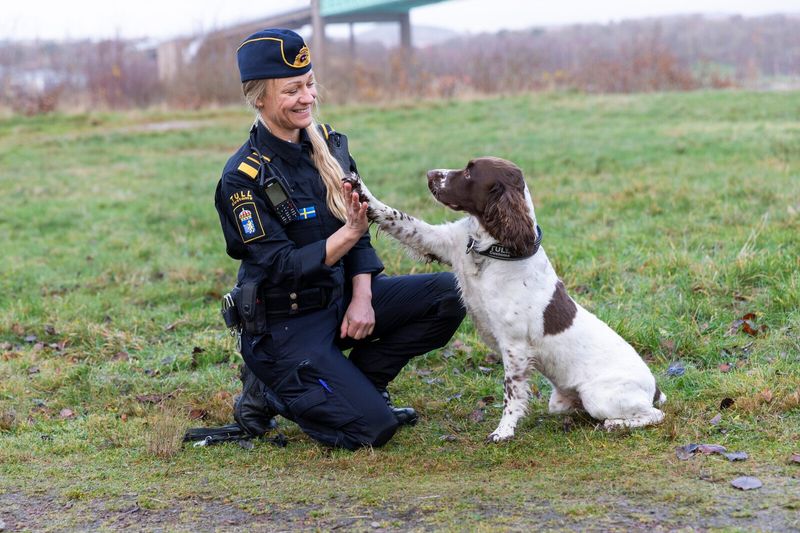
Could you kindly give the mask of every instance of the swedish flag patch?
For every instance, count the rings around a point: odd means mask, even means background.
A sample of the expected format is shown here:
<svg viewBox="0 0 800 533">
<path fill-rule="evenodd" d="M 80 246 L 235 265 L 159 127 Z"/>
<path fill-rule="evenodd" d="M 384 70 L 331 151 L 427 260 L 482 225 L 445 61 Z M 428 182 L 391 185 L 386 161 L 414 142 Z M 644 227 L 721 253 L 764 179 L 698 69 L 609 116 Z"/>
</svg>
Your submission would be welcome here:
<svg viewBox="0 0 800 533">
<path fill-rule="evenodd" d="M 314 205 L 306 207 L 298 208 L 298 215 L 297 220 L 305 220 L 316 217 L 316 210 Z"/>
</svg>

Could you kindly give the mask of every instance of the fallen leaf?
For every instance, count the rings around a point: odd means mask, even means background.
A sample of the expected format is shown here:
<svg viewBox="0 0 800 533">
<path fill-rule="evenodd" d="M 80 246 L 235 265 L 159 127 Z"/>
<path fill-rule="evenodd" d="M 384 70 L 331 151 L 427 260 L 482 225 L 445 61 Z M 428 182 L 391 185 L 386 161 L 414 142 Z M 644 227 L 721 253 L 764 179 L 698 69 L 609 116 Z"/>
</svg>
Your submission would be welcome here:
<svg viewBox="0 0 800 533">
<path fill-rule="evenodd" d="M 750 456 L 745 452 L 731 452 L 722 454 L 730 461 L 742 461 L 746 460 Z"/>
<path fill-rule="evenodd" d="M 680 460 L 687 460 L 691 458 L 697 449 L 699 445 L 697 444 L 688 444 L 683 446 L 679 446 L 675 448 L 676 457 Z"/>
<path fill-rule="evenodd" d="M 124 413 L 120 415 L 120 418 L 122 422 L 127 422 L 128 416 L 128 415 Z"/>
<path fill-rule="evenodd" d="M 7 352 L 3 353 L 2 358 L 4 361 L 8 361 L 20 357 L 20 353 L 12 351 Z"/>
<path fill-rule="evenodd" d="M 476 409 L 470 414 L 469 419 L 474 423 L 479 423 L 483 421 L 485 417 L 485 413 L 483 409 L 477 408 L 479 409 Z"/>
<path fill-rule="evenodd" d="M 0 343 L 0 350 L 5 351 L 12 350 L 10 349 L 14 346 L 9 342 L 4 342 Z"/>
<path fill-rule="evenodd" d="M 789 460 L 790 463 L 799 464 L 800 464 L 800 453 L 792 453 Z"/>
<path fill-rule="evenodd" d="M 451 345 L 453 349 L 458 350 L 462 349 L 465 346 L 463 342 L 459 340 L 454 340 Z"/>
<path fill-rule="evenodd" d="M 190 410 L 189 414 L 189 418 L 193 420 L 197 420 L 204 419 L 207 415 L 208 414 L 206 410 L 197 408 L 194 408 Z"/>
<path fill-rule="evenodd" d="M 478 366 L 479 371 L 485 374 L 488 374 L 492 372 L 492 368 L 482 366 Z"/>
<path fill-rule="evenodd" d="M 486 396 L 477 402 L 477 408 L 482 409 L 489 405 L 493 403 L 495 399 L 494 396 Z"/>
<path fill-rule="evenodd" d="M 37 336 L 35 335 L 26 335 L 23 340 L 28 343 L 35 343 L 37 340 Z"/>
<path fill-rule="evenodd" d="M 672 354 L 675 352 L 675 344 L 674 340 L 670 339 L 662 339 L 659 344 L 663 351 Z"/>
<path fill-rule="evenodd" d="M 35 351 L 40 351 L 44 349 L 45 345 L 45 344 L 41 342 L 38 342 L 34 344 L 33 349 Z"/>
<path fill-rule="evenodd" d="M 63 419 L 71 419 L 75 417 L 75 416 L 74 412 L 70 409 L 69 408 L 65 408 L 60 411 L 60 417 Z"/>
<path fill-rule="evenodd" d="M 489 352 L 484 358 L 484 362 L 488 365 L 492 365 L 502 363 L 502 357 L 497 354 L 493 352 Z"/>
<path fill-rule="evenodd" d="M 736 488 L 742 490 L 748 490 L 757 489 L 763 486 L 762 482 L 758 478 L 747 476 L 742 476 L 731 481 L 731 485 Z"/>
<path fill-rule="evenodd" d="M 454 435 L 447 434 L 449 435 L 441 435 L 440 438 L 441 441 L 449 442 L 453 442 L 457 441 L 457 437 Z"/>
<path fill-rule="evenodd" d="M 45 333 L 48 335 L 56 335 L 56 331 L 54 326 L 48 324 L 44 326 Z"/>
<path fill-rule="evenodd" d="M 685 368 L 682 362 L 678 361 L 671 364 L 667 370 L 667 375 L 670 376 L 675 377 L 683 375 L 685 372 Z"/>
<path fill-rule="evenodd" d="M 458 393 L 456 394 L 451 396 L 446 400 L 449 402 L 453 400 L 457 400 L 461 398 L 462 397 L 462 393 Z"/>
<path fill-rule="evenodd" d="M 756 336 L 761 333 L 765 333 L 768 329 L 766 325 L 758 326 L 755 324 L 756 314 L 751 312 L 746 314 L 740 318 L 733 321 L 730 326 L 726 334 L 726 335 L 731 336 L 736 334 L 740 330 L 751 336 Z"/>
<path fill-rule="evenodd" d="M 721 413 L 719 413 L 713 417 L 710 421 L 710 424 L 715 426 L 719 424 L 721 422 L 722 418 L 722 417 Z"/>
<path fill-rule="evenodd" d="M 727 409 L 733 406 L 735 402 L 735 400 L 731 398 L 727 397 L 721 400 L 720 405 L 720 409 L 722 410 Z"/>
<path fill-rule="evenodd" d="M 443 383 L 443 380 L 440 378 L 430 378 L 423 380 L 426 384 L 430 385 L 439 384 Z"/>
<path fill-rule="evenodd" d="M 12 332 L 16 335 L 21 337 L 22 336 L 23 336 L 25 332 L 23 327 L 18 323 L 14 323 L 11 327 Z"/>
<path fill-rule="evenodd" d="M 718 453 L 720 454 L 726 452 L 726 448 L 724 446 L 713 444 L 700 444 L 697 448 L 697 452 L 708 455 L 709 454 L 714 454 Z"/>
<path fill-rule="evenodd" d="M 770 403 L 771 402 L 773 398 L 773 394 L 770 389 L 764 389 L 760 394 L 762 398 L 766 403 Z"/>
<path fill-rule="evenodd" d="M 36 374 L 40 372 L 40 370 L 38 366 L 31 366 L 33 367 L 29 367 L 27 372 L 30 375 Z"/>
<path fill-rule="evenodd" d="M 225 390 L 219 390 L 214 396 L 215 399 L 220 401 L 224 401 L 228 400 L 232 397 L 231 393 Z"/>
<path fill-rule="evenodd" d="M 729 363 L 723 363 L 718 366 L 718 368 L 721 372 L 726 373 L 730 372 L 733 366 Z"/>
<path fill-rule="evenodd" d="M 112 360 L 117 361 L 127 361 L 129 360 L 129 356 L 128 352 L 124 351 L 118 351 L 112 358 Z"/>
</svg>

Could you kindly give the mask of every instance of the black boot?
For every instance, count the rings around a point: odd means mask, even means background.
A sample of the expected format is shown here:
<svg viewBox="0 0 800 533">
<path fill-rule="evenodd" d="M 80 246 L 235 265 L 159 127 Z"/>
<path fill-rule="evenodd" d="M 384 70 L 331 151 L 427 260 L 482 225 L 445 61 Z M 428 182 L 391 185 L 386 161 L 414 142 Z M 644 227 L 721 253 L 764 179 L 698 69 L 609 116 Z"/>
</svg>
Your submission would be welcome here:
<svg viewBox="0 0 800 533">
<path fill-rule="evenodd" d="M 240 378 L 243 384 L 243 392 L 234 399 L 234 417 L 237 423 L 246 431 L 253 436 L 258 437 L 262 436 L 270 430 L 276 428 L 277 424 L 273 417 L 277 414 L 268 404 L 265 400 L 264 391 L 264 384 L 243 363 L 240 368 Z"/>
<path fill-rule="evenodd" d="M 412 426 L 416 424 L 418 420 L 418 416 L 416 412 L 413 408 L 409 407 L 398 408 L 393 405 L 390 395 L 386 389 L 377 389 L 386 402 L 389 408 L 391 409 L 398 421 L 399 425 L 410 425 Z"/>
</svg>

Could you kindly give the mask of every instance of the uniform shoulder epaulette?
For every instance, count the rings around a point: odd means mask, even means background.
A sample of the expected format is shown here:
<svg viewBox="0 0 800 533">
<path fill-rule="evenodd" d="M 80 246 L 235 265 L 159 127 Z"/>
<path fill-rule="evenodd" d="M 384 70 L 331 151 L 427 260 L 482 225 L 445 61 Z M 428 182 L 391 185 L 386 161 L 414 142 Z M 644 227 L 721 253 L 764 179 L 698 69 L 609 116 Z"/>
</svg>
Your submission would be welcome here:
<svg viewBox="0 0 800 533">
<path fill-rule="evenodd" d="M 261 157 L 262 161 L 259 161 L 259 156 L 254 150 L 253 152 L 242 159 L 237 167 L 238 171 L 249 178 L 254 180 L 258 177 L 260 168 L 263 161 L 268 162 L 272 161 L 266 156 L 262 155 Z"/>
<path fill-rule="evenodd" d="M 319 127 L 326 141 L 328 141 L 331 135 L 335 133 L 336 133 L 332 126 L 329 124 L 320 124 Z"/>
</svg>

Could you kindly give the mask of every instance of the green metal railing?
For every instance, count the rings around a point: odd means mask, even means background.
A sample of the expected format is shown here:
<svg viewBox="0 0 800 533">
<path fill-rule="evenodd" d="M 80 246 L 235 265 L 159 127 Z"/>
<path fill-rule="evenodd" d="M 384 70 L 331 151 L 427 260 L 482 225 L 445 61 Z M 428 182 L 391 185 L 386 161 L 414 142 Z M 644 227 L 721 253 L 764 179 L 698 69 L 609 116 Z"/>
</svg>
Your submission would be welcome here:
<svg viewBox="0 0 800 533">
<path fill-rule="evenodd" d="M 411 9 L 419 6 L 441 2 L 442 0 L 320 0 L 320 13 L 323 17 L 371 12 L 388 13 L 402 13 L 407 12 Z"/>
</svg>

